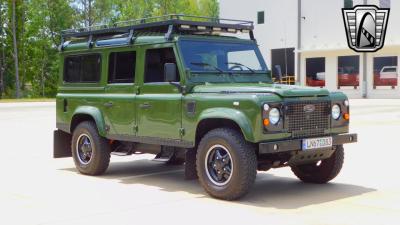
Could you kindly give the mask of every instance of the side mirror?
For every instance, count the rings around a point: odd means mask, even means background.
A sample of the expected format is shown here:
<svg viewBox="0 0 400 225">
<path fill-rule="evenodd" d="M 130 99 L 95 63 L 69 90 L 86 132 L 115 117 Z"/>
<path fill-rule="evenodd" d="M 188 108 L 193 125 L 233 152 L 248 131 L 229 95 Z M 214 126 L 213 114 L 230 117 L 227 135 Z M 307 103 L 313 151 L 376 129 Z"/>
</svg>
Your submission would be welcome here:
<svg viewBox="0 0 400 225">
<path fill-rule="evenodd" d="M 167 82 L 173 82 L 177 80 L 177 67 L 175 63 L 165 63 L 164 66 L 164 81 Z"/>
</svg>

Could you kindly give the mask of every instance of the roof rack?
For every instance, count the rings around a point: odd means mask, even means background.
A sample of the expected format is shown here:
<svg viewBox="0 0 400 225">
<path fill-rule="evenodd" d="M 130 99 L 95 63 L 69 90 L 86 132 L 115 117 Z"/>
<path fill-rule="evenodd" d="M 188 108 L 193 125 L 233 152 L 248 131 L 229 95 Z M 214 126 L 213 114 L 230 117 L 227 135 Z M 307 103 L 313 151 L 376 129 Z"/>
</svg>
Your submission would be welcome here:
<svg viewBox="0 0 400 225">
<path fill-rule="evenodd" d="M 226 19 L 178 14 L 171 14 L 162 16 L 145 18 L 119 22 L 108 25 L 101 25 L 65 30 L 61 31 L 62 42 L 60 46 L 61 50 L 69 44 L 68 40 L 76 38 L 88 38 L 88 46 L 90 49 L 94 45 L 93 41 L 95 38 L 116 35 L 123 35 L 127 36 L 126 41 L 131 44 L 134 42 L 134 34 L 137 32 L 158 32 L 165 33 L 165 38 L 170 41 L 173 33 L 192 34 L 205 34 L 228 33 L 235 33 L 240 32 L 245 33 L 249 33 L 251 39 L 255 41 L 253 33 L 254 25 L 252 21 Z"/>
</svg>

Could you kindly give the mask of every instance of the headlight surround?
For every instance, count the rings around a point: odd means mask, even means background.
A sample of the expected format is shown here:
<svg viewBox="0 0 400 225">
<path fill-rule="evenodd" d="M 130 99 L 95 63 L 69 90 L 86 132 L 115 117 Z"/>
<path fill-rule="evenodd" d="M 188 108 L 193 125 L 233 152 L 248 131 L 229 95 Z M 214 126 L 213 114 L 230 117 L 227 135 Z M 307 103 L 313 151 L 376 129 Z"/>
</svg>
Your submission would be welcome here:
<svg viewBox="0 0 400 225">
<path fill-rule="evenodd" d="M 338 120 L 340 118 L 341 114 L 341 109 L 339 105 L 337 104 L 336 104 L 332 106 L 331 114 L 333 119 L 336 120 Z"/>
<path fill-rule="evenodd" d="M 280 122 L 280 112 L 278 108 L 272 108 L 269 112 L 269 119 L 271 123 L 271 124 L 275 125 L 278 124 L 279 120 Z"/>
</svg>

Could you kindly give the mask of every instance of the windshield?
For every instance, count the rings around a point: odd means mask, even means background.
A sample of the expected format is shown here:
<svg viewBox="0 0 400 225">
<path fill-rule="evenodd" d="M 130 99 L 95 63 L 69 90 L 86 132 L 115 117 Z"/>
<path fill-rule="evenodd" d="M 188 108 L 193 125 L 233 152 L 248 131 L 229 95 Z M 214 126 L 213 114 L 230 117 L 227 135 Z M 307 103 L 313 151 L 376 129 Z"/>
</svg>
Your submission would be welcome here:
<svg viewBox="0 0 400 225">
<path fill-rule="evenodd" d="M 267 68 L 258 47 L 255 43 L 243 43 L 224 41 L 182 40 L 179 42 L 180 48 L 186 68 L 189 68 L 192 73 L 197 75 L 188 79 L 197 82 L 230 82 L 234 81 L 241 82 L 269 82 L 270 78 L 267 72 Z"/>
</svg>

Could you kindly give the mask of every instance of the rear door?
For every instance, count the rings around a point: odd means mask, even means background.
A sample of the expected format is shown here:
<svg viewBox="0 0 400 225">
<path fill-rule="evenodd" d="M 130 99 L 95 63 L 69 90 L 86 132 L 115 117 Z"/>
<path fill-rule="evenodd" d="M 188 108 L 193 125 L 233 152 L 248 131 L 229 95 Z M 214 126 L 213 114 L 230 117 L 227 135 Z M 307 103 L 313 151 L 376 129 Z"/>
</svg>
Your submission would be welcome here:
<svg viewBox="0 0 400 225">
<path fill-rule="evenodd" d="M 108 69 L 107 84 L 105 88 L 105 96 L 103 104 L 103 110 L 107 128 L 109 129 L 108 133 L 116 139 L 118 139 L 122 136 L 135 136 L 136 116 L 136 109 L 135 105 L 136 91 L 137 86 L 135 85 L 135 81 L 137 53 L 135 49 L 127 49 L 129 50 L 113 51 L 108 52 Z"/>
<path fill-rule="evenodd" d="M 144 74 L 139 93 L 136 99 L 138 132 L 138 136 L 152 140 L 180 140 L 181 117 L 182 95 L 178 88 L 165 81 L 164 76 L 164 67 L 165 63 L 176 63 L 176 53 L 172 44 L 161 45 L 163 46 L 151 47 L 143 48 L 144 65 L 143 74 Z M 180 82 L 179 73 L 177 69 L 177 78 L 176 82 Z"/>
</svg>

